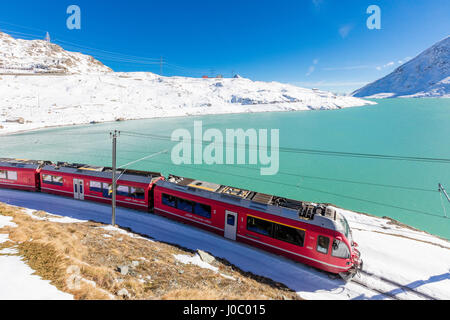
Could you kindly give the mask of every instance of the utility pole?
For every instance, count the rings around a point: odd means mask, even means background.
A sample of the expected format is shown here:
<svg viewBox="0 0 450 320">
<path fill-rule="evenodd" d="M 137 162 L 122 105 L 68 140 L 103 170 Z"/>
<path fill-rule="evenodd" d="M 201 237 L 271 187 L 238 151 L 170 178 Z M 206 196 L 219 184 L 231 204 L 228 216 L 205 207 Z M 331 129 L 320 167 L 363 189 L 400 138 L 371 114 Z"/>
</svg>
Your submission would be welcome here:
<svg viewBox="0 0 450 320">
<path fill-rule="evenodd" d="M 116 130 L 115 131 L 110 133 L 110 135 L 112 138 L 112 225 L 115 226 L 116 210 L 116 181 L 116 156 L 117 142 L 117 138 L 120 134 L 121 133 Z"/>
</svg>

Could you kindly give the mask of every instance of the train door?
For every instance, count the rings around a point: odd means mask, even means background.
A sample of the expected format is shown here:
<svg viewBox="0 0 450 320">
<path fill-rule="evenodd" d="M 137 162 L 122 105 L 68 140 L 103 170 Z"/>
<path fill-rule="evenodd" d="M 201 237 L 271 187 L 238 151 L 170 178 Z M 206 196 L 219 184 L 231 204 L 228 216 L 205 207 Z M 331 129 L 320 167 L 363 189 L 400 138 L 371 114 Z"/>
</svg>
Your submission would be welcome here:
<svg viewBox="0 0 450 320">
<path fill-rule="evenodd" d="M 238 217 L 237 213 L 226 211 L 225 214 L 225 232 L 224 234 L 225 238 L 231 239 L 232 240 L 236 240 Z"/>
<path fill-rule="evenodd" d="M 80 200 L 84 200 L 84 180 L 80 179 L 73 179 L 74 193 L 74 198 Z"/>
</svg>

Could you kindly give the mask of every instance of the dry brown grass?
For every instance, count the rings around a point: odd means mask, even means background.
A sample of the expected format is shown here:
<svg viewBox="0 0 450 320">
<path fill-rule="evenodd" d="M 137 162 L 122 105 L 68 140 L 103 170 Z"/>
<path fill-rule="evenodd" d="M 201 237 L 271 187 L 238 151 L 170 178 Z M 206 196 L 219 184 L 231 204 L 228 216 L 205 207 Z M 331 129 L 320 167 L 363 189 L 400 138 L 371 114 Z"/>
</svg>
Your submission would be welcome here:
<svg viewBox="0 0 450 320">
<path fill-rule="evenodd" d="M 173 257 L 177 254 L 191 255 L 195 254 L 180 247 L 105 230 L 102 224 L 91 222 L 71 224 L 60 224 L 55 222 L 36 220 L 25 214 L 22 210 L 0 203 L 0 214 L 11 216 L 18 227 L 0 229 L 0 233 L 8 233 L 11 241 L 1 244 L 5 247 L 16 247 L 19 253 L 35 272 L 44 279 L 48 280 L 60 290 L 73 294 L 76 299 L 165 299 L 169 300 L 180 299 L 234 299 L 238 300 L 257 299 L 299 299 L 298 295 L 284 286 L 271 280 L 246 273 L 231 265 L 226 261 L 218 259 L 214 262 L 214 266 L 219 268 L 219 273 L 190 264 L 182 264 Z M 139 265 L 131 268 L 129 274 L 123 275 L 116 270 L 118 266 L 131 264 L 132 261 L 140 261 Z M 129 292 L 129 297 L 118 296 L 118 292 L 124 288 Z M 46 212 L 33 212 L 36 216 L 43 218 L 47 217 Z M 233 277 L 233 280 L 223 277 L 220 273 Z"/>
</svg>

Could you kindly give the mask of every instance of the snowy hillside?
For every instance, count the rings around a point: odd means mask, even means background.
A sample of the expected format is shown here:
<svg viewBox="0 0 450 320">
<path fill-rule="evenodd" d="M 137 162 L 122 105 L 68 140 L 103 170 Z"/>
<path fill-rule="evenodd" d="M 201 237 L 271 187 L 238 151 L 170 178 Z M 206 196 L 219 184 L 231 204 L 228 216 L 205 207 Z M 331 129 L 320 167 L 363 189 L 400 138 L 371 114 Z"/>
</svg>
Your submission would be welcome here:
<svg viewBox="0 0 450 320">
<path fill-rule="evenodd" d="M 385 77 L 362 88 L 354 92 L 353 96 L 357 97 L 376 98 L 405 97 L 450 97 L 450 36 L 449 36 L 425 51 L 418 56 L 398 68 L 393 72 Z"/>
<path fill-rule="evenodd" d="M 80 74 L 111 72 L 112 70 L 90 56 L 85 55 L 78 53 L 66 51 L 59 46 L 42 40 L 27 40 L 15 39 L 7 34 L 0 32 L 0 73 L 22 74 L 27 73 L 33 74 L 37 73 Z"/>
<path fill-rule="evenodd" d="M 278 256 L 169 219 L 123 208 L 117 208 L 117 221 L 121 227 L 128 228 L 142 236 L 147 235 L 155 241 L 172 244 L 194 251 L 201 250 L 227 261 L 243 271 L 267 278 L 285 285 L 304 299 L 360 300 L 364 299 L 375 300 L 411 300 L 450 299 L 450 243 L 427 233 L 412 229 L 390 220 L 357 213 L 337 208 L 348 220 L 353 233 L 354 240 L 358 243 L 364 263 L 363 272 L 347 283 L 339 278 L 334 278 L 323 272 Z M 8 204 L 33 209 L 26 212 L 42 210 L 51 214 L 65 217 L 55 219 L 69 223 L 75 219 L 111 223 L 111 208 L 106 205 L 75 200 L 47 194 L 0 189 L 0 201 Z M 182 264 L 196 264 L 204 268 L 215 270 L 212 266 L 200 262 L 196 256 L 174 256 Z M 14 278 L 14 272 L 4 273 L 3 278 Z M 0 273 L 0 284 L 3 279 Z M 153 249 L 154 254 L 160 254 Z"/>
<path fill-rule="evenodd" d="M 180 77 L 161 77 L 152 73 L 108 73 L 99 75 L 79 75 L 57 76 L 53 75 L 29 76 L 16 76 L 4 75 L 0 77 L 0 134 L 49 126 L 80 124 L 121 120 L 177 116 L 233 113 L 254 112 L 335 109 L 373 104 L 374 103 L 353 97 L 337 96 L 328 92 L 306 89 L 287 84 L 260 82 L 242 78 L 230 79 L 203 79 Z"/>
<path fill-rule="evenodd" d="M 0 134 L 46 127 L 145 118 L 230 113 L 332 109 L 368 105 L 374 103 L 351 97 L 336 96 L 332 93 L 306 89 L 290 85 L 273 82 L 258 82 L 238 77 L 231 79 L 204 79 L 181 77 L 161 77 L 152 73 L 116 73 L 92 57 L 67 51 L 58 46 L 42 40 L 19 40 L 0 32 L 0 122 Z"/>
</svg>

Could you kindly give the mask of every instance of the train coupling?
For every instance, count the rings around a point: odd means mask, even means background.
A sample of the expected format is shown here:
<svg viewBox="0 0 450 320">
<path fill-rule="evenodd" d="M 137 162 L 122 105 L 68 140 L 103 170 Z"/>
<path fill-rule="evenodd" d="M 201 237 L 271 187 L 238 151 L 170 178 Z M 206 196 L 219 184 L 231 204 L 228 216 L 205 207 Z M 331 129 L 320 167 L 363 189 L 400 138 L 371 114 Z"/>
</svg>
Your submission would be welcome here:
<svg viewBox="0 0 450 320">
<path fill-rule="evenodd" d="M 363 260 L 361 259 L 361 255 L 360 251 L 355 248 L 355 246 L 351 249 L 353 249 L 352 256 L 352 261 L 353 265 L 352 266 L 347 272 L 339 273 L 339 274 L 344 281 L 349 281 L 354 277 L 359 274 L 363 267 Z"/>
</svg>

